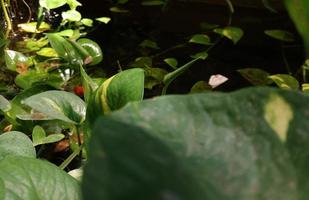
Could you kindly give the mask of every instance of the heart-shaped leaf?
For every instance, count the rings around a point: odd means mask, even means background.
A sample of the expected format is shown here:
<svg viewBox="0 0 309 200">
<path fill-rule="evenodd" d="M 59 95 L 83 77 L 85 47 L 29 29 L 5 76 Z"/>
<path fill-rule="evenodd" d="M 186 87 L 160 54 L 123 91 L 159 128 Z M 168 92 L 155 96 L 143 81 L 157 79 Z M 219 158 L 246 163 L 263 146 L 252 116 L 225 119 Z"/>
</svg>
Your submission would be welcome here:
<svg viewBox="0 0 309 200">
<path fill-rule="evenodd" d="M 32 133 L 33 146 L 37 146 L 38 145 L 52 143 L 57 142 L 61 140 L 65 137 L 63 134 L 54 134 L 46 136 L 45 130 L 40 126 L 35 126 Z"/>
<path fill-rule="evenodd" d="M 241 69 L 237 70 L 244 78 L 252 84 L 258 86 L 263 86 L 271 84 L 273 81 L 269 78 L 270 74 L 267 72 L 263 70 L 256 68 L 243 68 L 245 69 Z"/>
<path fill-rule="evenodd" d="M 20 72 L 20 70 L 24 70 L 28 68 L 28 67 L 32 65 L 32 63 L 30 59 L 21 53 L 11 50 L 5 50 L 4 53 L 4 57 L 6 65 L 6 66 L 9 70 L 14 71 Z"/>
<path fill-rule="evenodd" d="M 13 132 L 7 132 L 1 135 L 0 136 L 0 161 L 4 159 L 5 157 L 10 156 L 21 156 L 34 158 L 36 157 L 36 153 L 31 141 L 28 136 L 27 136 L 23 133 L 15 131 L 11 131 Z"/>
<path fill-rule="evenodd" d="M 197 34 L 193 36 L 189 41 L 190 43 L 194 43 L 204 45 L 210 45 L 211 43 L 211 41 L 208 35 L 202 34 Z"/>
<path fill-rule="evenodd" d="M 108 115 L 97 121 L 89 147 L 89 159 L 84 171 L 83 184 L 83 191 L 84 199 L 108 199 L 112 200 L 127 199 L 143 200 L 148 199 L 221 200 L 241 200 L 278 199 L 283 200 L 298 199 L 305 200 L 308 196 L 309 187 L 308 156 L 307 152 L 309 144 L 308 124 L 309 110 L 308 105 L 309 97 L 298 92 L 268 88 L 251 88 L 228 94 L 211 93 L 181 96 L 168 96 L 144 101 L 140 103 L 132 103 L 121 110 Z"/>
<path fill-rule="evenodd" d="M 39 0 L 39 3 L 41 7 L 48 9 L 53 9 L 58 8 L 66 4 L 67 2 L 67 0 Z"/>
<path fill-rule="evenodd" d="M 84 121 L 86 112 L 85 103 L 77 96 L 71 93 L 63 91 L 56 91 L 50 90 L 52 91 L 48 91 L 38 94 L 34 95 L 24 100 L 22 103 L 30 107 L 34 110 L 42 113 L 53 119 L 56 119 L 71 123 L 78 124 L 82 123 Z"/>
<path fill-rule="evenodd" d="M 226 27 L 222 29 L 220 28 L 215 29 L 214 32 L 226 37 L 227 38 L 233 41 L 234 44 L 237 44 L 241 38 L 242 38 L 244 34 L 243 30 L 237 27 L 233 27 L 229 26 L 230 27 Z"/>
<path fill-rule="evenodd" d="M 80 200 L 80 187 L 78 182 L 72 177 L 60 169 L 56 166 L 46 161 L 36 159 L 32 158 L 20 157 L 8 157 L 0 162 L 0 176 L 4 184 L 4 193 L 0 194 L 0 195 L 4 196 L 3 200 L 74 200 Z"/>
</svg>

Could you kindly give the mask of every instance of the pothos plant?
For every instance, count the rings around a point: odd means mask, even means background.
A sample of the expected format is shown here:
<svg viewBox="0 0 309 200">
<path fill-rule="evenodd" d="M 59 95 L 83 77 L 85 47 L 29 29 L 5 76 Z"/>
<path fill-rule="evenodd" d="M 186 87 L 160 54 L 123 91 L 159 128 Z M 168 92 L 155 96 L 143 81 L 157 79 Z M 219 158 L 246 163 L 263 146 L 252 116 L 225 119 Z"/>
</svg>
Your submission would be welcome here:
<svg viewBox="0 0 309 200">
<path fill-rule="evenodd" d="M 74 158 L 78 157 L 85 161 L 89 157 L 83 178 L 82 191 L 84 199 L 223 199 L 305 199 L 308 193 L 307 156 L 306 150 L 308 141 L 306 132 L 308 125 L 303 119 L 309 117 L 305 103 L 309 98 L 299 93 L 261 88 L 244 90 L 231 94 L 207 94 L 178 97 L 169 96 L 143 102 L 132 103 L 121 111 L 113 112 L 133 101 L 141 101 L 143 97 L 146 65 L 123 71 L 104 80 L 95 81 L 85 72 L 88 66 L 98 64 L 102 59 L 102 52 L 99 46 L 91 40 L 85 38 L 85 28 L 92 25 L 92 20 L 82 18 L 77 9 L 80 3 L 74 0 L 50 0 L 40 1 L 37 21 L 19 24 L 15 26 L 25 35 L 23 41 L 11 41 L 14 26 L 10 24 L 8 2 L 2 1 L 2 8 L 6 21 L 7 31 L 2 35 L 4 61 L 1 67 L 12 71 L 16 74 L 15 82 L 20 91 L 14 98 L 9 100 L 0 94 L 0 109 L 3 116 L 1 126 L 5 131 L 0 137 L 0 199 L 81 199 L 80 183 L 63 171 Z M 213 45 L 209 37 L 203 33 L 192 36 L 189 42 L 205 45 L 206 50 L 193 56 L 192 60 L 178 68 L 176 59 L 168 58 L 164 61 L 172 67 L 173 71 L 163 76 L 163 95 L 167 91 L 169 84 L 197 61 L 207 57 L 207 52 Z M 58 167 L 41 159 L 45 144 L 57 142 L 61 140 L 69 140 L 72 152 Z M 54 29 L 44 20 L 46 11 L 68 4 L 71 9 L 62 13 L 62 22 Z M 223 28 L 214 28 L 215 32 L 230 39 L 236 43 L 244 34 L 239 28 L 228 26 Z M 75 75 L 80 76 L 83 91 L 78 92 L 82 98 L 74 94 L 65 87 Z M 68 172 L 78 179 L 84 163 L 79 163 L 74 171 Z M 97 19 L 106 23 L 107 18 Z M 102 114 L 106 116 L 97 121 Z M 243 114 L 250 111 L 251 115 Z"/>
</svg>

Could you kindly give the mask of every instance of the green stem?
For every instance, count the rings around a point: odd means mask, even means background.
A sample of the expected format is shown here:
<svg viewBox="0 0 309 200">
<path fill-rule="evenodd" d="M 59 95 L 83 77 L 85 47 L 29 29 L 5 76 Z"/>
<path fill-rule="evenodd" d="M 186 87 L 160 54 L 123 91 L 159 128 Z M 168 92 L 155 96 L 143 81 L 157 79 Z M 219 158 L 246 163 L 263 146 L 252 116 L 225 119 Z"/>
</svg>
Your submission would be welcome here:
<svg viewBox="0 0 309 200">
<path fill-rule="evenodd" d="M 72 162 L 75 157 L 79 155 L 82 150 L 82 149 L 84 145 L 82 144 L 83 145 L 79 146 L 80 147 L 76 149 L 67 159 L 63 161 L 59 167 L 59 168 L 63 170 Z"/>
<path fill-rule="evenodd" d="M 11 20 L 8 13 L 7 6 L 5 2 L 5 0 L 1 0 L 1 5 L 4 15 L 7 26 L 6 32 L 5 35 L 5 39 L 7 39 L 13 27 L 12 24 Z"/>
</svg>

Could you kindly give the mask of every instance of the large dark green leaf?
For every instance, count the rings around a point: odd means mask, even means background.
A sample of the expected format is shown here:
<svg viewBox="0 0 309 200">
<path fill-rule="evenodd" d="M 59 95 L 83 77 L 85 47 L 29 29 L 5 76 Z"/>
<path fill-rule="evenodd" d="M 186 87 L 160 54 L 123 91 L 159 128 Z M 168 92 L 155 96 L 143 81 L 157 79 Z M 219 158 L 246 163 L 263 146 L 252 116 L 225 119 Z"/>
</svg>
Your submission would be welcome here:
<svg viewBox="0 0 309 200">
<path fill-rule="evenodd" d="M 4 184 L 4 193 L 0 194 L 0 196 L 4 196 L 3 200 L 78 200 L 82 198 L 80 198 L 79 183 L 75 179 L 49 162 L 36 159 L 32 158 L 18 157 L 8 157 L 0 162 L 0 176 Z"/>
<path fill-rule="evenodd" d="M 30 107 L 34 110 L 44 114 L 53 119 L 61 120 L 66 122 L 78 124 L 83 122 L 85 118 L 86 111 L 85 104 L 79 97 L 71 93 L 63 91 L 47 91 L 42 93 L 34 95 L 28 98 L 23 101 L 24 104 Z"/>
<path fill-rule="evenodd" d="M 99 120 L 94 128 L 89 153 L 89 161 L 85 169 L 85 175 L 83 179 L 83 193 L 85 200 L 107 199 L 112 200 L 176 199 L 191 200 L 268 200 L 276 199 L 285 200 L 307 199 L 309 192 L 308 150 L 309 142 L 308 124 L 309 112 L 308 103 L 309 97 L 296 92 L 267 88 L 251 88 L 228 94 L 213 93 L 182 96 L 168 96 L 132 104 Z"/>
<path fill-rule="evenodd" d="M 20 156 L 36 158 L 36 153 L 31 140 L 23 133 L 14 131 L 12 132 L 8 132 L 0 135 L 0 161 L 6 157 L 9 156 Z"/>
</svg>

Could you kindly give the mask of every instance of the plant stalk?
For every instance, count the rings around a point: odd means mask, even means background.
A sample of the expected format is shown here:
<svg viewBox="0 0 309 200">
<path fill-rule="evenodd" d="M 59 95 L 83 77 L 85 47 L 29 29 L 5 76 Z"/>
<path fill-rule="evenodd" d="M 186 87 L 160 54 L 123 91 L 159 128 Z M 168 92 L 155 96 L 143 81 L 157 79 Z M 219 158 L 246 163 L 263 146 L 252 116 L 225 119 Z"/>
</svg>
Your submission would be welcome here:
<svg viewBox="0 0 309 200">
<path fill-rule="evenodd" d="M 7 24 L 5 35 L 5 39 L 8 39 L 9 35 L 13 28 L 11 19 L 10 19 L 7 8 L 7 2 L 4 1 L 6 0 L 1 0 L 1 5 L 4 15 L 5 20 L 6 22 L 6 26 Z"/>
</svg>

